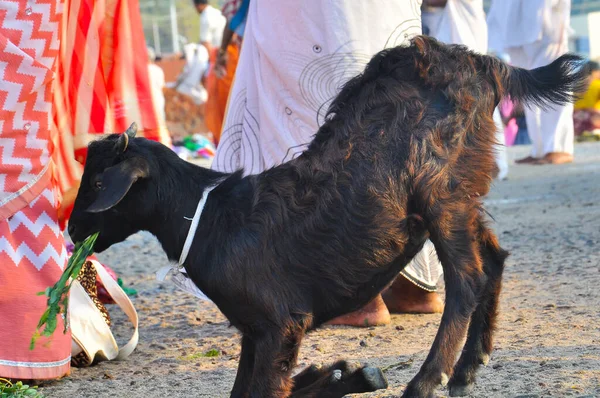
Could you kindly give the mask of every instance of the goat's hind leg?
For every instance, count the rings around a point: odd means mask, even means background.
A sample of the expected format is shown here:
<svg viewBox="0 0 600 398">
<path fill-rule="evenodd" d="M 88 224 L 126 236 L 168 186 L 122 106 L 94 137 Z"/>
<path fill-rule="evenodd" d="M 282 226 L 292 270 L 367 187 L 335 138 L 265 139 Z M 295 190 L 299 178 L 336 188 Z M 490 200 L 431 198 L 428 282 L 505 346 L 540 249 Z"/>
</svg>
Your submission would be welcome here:
<svg viewBox="0 0 600 398">
<path fill-rule="evenodd" d="M 462 396 L 467 395 L 471 392 L 477 370 L 481 364 L 487 365 L 493 348 L 493 333 L 495 328 L 499 296 L 504 263 L 508 253 L 499 246 L 496 236 L 486 226 L 483 220 L 480 220 L 478 236 L 480 254 L 483 262 L 483 268 L 487 278 L 486 283 L 480 293 L 477 307 L 471 319 L 467 340 L 461 356 L 454 369 L 454 373 L 449 385 L 450 396 Z"/>
<path fill-rule="evenodd" d="M 480 256 L 477 243 L 474 239 L 477 233 L 477 221 L 478 212 L 474 205 L 464 204 L 460 207 L 446 207 L 445 213 L 434 219 L 430 227 L 430 238 L 434 245 L 443 267 L 446 290 L 446 302 L 441 322 L 435 340 L 425 361 L 418 373 L 409 384 L 403 396 L 408 397 L 431 397 L 439 384 L 445 385 L 451 376 L 456 356 L 467 333 L 469 320 L 476 306 L 476 297 L 484 278 Z"/>
</svg>

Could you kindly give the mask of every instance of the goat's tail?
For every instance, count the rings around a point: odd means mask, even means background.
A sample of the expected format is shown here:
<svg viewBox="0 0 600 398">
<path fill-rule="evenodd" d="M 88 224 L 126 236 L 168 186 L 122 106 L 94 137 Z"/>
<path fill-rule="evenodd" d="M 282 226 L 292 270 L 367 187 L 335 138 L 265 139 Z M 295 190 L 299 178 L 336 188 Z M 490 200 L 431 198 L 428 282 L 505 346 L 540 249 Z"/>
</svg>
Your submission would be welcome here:
<svg viewBox="0 0 600 398">
<path fill-rule="evenodd" d="M 589 74 L 589 69 L 581 57 L 571 54 L 567 54 L 560 57 L 548 65 L 530 70 L 510 66 L 495 58 L 487 57 L 484 67 L 495 86 L 498 98 L 508 96 L 518 102 L 546 107 L 553 105 L 562 105 L 576 100 L 581 93 L 585 91 L 586 85 L 586 79 Z"/>
</svg>

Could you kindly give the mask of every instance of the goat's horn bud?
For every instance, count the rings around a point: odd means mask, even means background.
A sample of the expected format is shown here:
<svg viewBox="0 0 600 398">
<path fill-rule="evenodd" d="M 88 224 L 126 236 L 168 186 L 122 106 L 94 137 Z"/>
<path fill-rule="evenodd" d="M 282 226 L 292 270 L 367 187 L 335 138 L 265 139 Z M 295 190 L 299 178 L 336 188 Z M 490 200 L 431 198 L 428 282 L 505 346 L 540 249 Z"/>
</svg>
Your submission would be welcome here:
<svg viewBox="0 0 600 398">
<path fill-rule="evenodd" d="M 130 138 L 135 138 L 135 136 L 137 132 L 137 125 L 134 121 L 126 131 L 125 134 Z"/>
</svg>

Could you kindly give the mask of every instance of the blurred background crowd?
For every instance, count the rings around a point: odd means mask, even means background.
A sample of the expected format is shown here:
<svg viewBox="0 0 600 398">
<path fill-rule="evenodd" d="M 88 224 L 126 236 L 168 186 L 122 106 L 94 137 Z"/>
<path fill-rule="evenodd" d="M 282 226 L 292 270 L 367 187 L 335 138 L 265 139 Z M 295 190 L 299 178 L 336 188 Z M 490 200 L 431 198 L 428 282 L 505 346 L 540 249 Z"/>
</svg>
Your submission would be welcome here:
<svg viewBox="0 0 600 398">
<path fill-rule="evenodd" d="M 239 54 L 242 34 L 234 33 L 220 66 L 227 69 L 211 82 L 211 59 L 216 62 L 223 34 L 242 4 L 242 0 L 211 0 L 196 6 L 192 0 L 172 0 L 168 1 L 140 0 L 140 9 L 146 41 L 152 61 L 164 71 L 164 77 L 157 76 L 153 82 L 158 87 L 162 85 L 167 102 L 165 117 L 168 128 L 183 156 L 209 158 L 213 151 L 209 145 L 218 143 L 227 96 Z M 596 61 L 600 58 L 600 23 L 600 0 L 572 0 L 568 36 L 568 49 L 589 59 L 593 72 L 590 76 L 590 88 L 582 99 L 576 103 L 573 117 L 576 140 L 597 140 L 600 129 L 600 117 L 597 112 L 600 107 L 600 67 Z M 505 142 L 507 146 L 531 144 L 524 108 L 505 100 L 499 108 L 505 130 Z M 443 2 L 424 2 L 423 16 L 425 20 L 443 8 Z M 508 62 L 512 62 L 508 52 L 492 48 L 488 50 Z M 483 0 L 483 7 L 488 16 L 492 5 L 492 0 Z M 205 141 L 196 137 L 201 143 L 193 143 L 191 137 L 194 133 L 209 138 Z M 195 154 L 184 149 L 199 149 L 207 146 L 209 150 L 201 150 Z M 432 33 L 425 26 L 424 33 Z M 241 13 L 248 11 L 245 5 Z M 246 16 L 238 15 L 239 20 Z"/>
</svg>

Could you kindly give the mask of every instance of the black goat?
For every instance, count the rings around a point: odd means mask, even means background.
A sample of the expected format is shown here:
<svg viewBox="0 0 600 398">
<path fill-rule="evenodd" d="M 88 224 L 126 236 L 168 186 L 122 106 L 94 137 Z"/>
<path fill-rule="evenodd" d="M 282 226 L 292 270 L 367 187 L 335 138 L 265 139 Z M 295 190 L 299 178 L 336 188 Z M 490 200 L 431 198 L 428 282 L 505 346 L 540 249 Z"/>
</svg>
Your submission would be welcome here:
<svg viewBox="0 0 600 398">
<path fill-rule="evenodd" d="M 495 126 L 491 116 L 501 97 L 508 94 L 515 100 L 541 104 L 569 102 L 585 78 L 577 56 L 565 55 L 550 65 L 530 71 L 509 67 L 498 60 L 469 51 L 463 46 L 446 46 L 428 37 L 415 37 L 410 45 L 385 50 L 374 56 L 363 73 L 347 83 L 332 104 L 327 118 L 307 150 L 298 158 L 257 175 L 243 177 L 241 172 L 228 175 L 187 164 L 164 146 L 144 139 L 115 135 L 90 144 L 87 162 L 68 231 L 76 242 L 99 230 L 98 252 L 142 229 L 157 236 L 169 258 L 178 260 L 190 225 L 186 218 L 191 216 L 208 186 L 218 185 L 210 194 L 185 267 L 189 275 L 242 334 L 242 351 L 232 397 L 340 396 L 386 386 L 382 375 L 372 368 L 355 371 L 343 361 L 325 370 L 310 368 L 294 378 L 290 377 L 304 333 L 335 317 L 360 308 L 382 291 L 430 238 L 444 269 L 446 303 L 439 330 L 427 359 L 403 395 L 410 397 L 430 397 L 438 385 L 449 383 L 451 396 L 469 392 L 478 367 L 489 360 L 506 251 L 501 249 L 493 232 L 487 227 L 480 197 L 489 191 L 494 163 L 493 151 Z M 455 359 L 466 336 L 466 345 L 456 365 Z"/>
</svg>

